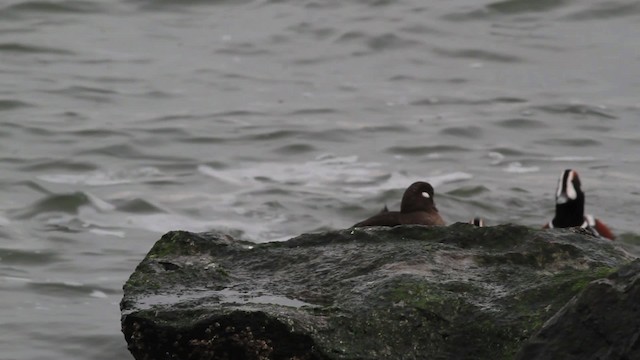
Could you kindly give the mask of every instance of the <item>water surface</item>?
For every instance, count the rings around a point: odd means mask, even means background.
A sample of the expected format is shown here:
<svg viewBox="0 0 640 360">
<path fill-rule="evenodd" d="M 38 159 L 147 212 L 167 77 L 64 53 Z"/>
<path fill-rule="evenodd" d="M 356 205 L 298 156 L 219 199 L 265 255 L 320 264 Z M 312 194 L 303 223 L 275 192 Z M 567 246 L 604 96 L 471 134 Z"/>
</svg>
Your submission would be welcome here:
<svg viewBox="0 0 640 360">
<path fill-rule="evenodd" d="M 640 255 L 636 221 L 640 207 L 640 122 L 640 106 L 637 99 L 640 6 L 631 1 L 456 1 L 438 2 L 366 0 L 342 1 L 88 0 L 8 1 L 0 5 L 0 287 L 3 335 L 0 339 L 3 359 L 129 359 L 119 324 L 121 287 L 140 260 L 164 232 L 177 229 L 195 231 L 220 230 L 254 242 L 288 239 L 301 233 L 344 228 L 378 211 L 385 204 L 395 210 L 404 189 L 416 179 L 434 184 L 437 204 L 447 222 L 464 221 L 481 214 L 489 225 L 510 222 L 538 227 L 551 218 L 556 180 L 565 167 L 579 170 L 587 197 L 587 211 L 605 219 L 630 251 Z"/>
</svg>

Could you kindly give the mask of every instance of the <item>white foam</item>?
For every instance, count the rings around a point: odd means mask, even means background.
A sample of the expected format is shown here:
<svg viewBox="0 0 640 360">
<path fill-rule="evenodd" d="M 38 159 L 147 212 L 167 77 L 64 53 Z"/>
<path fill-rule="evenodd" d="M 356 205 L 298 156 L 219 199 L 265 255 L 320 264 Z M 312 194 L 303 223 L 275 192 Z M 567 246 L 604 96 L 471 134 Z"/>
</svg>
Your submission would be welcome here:
<svg viewBox="0 0 640 360">
<path fill-rule="evenodd" d="M 90 297 L 97 298 L 108 298 L 107 294 L 101 291 L 97 290 L 93 290 L 89 295 Z"/>
<path fill-rule="evenodd" d="M 163 174 L 159 169 L 152 167 L 144 167 L 133 170 L 117 171 L 95 171 L 79 174 L 47 174 L 37 177 L 41 180 L 52 183 L 75 185 L 104 186 L 116 185 L 139 182 L 150 180 L 162 180 L 173 179 Z"/>
<path fill-rule="evenodd" d="M 75 185 L 84 185 L 101 186 L 122 184 L 131 183 L 132 179 L 115 179 L 110 177 L 104 173 L 91 173 L 87 174 L 51 174 L 38 176 L 39 179 L 51 183 Z"/>
<path fill-rule="evenodd" d="M 46 219 L 45 222 L 48 225 L 54 225 L 67 224 L 73 221 L 76 217 L 68 214 L 56 214 L 56 215 Z"/>
<path fill-rule="evenodd" d="M 4 276 L 1 278 L 7 281 L 23 283 L 32 283 L 33 281 L 32 279 L 20 277 L 8 276 Z"/>
<path fill-rule="evenodd" d="M 391 190 L 403 191 L 410 184 L 416 181 L 429 181 L 436 189 L 444 184 L 473 179 L 472 174 L 460 171 L 447 173 L 415 174 L 408 174 L 398 171 L 389 171 L 379 163 L 361 161 L 356 155 L 344 156 L 337 156 L 330 154 L 323 154 L 307 161 L 295 163 L 275 162 L 263 162 L 241 167 L 218 169 L 204 164 L 197 167 L 197 171 L 203 175 L 225 183 L 225 192 L 214 194 L 188 194 L 187 198 L 192 199 L 191 205 L 205 209 L 210 207 L 215 215 L 221 208 L 225 210 L 224 219 L 203 221 L 178 214 L 142 214 L 129 216 L 126 226 L 158 232 L 180 229 L 186 229 L 191 231 L 226 230 L 241 230 L 244 237 L 258 242 L 265 241 L 285 240 L 291 237 L 284 226 L 291 217 L 282 212 L 262 209 L 252 201 L 254 193 L 276 189 L 285 189 L 293 194 L 297 192 L 309 197 L 345 199 L 358 199 Z M 179 196 L 171 200 L 184 201 L 184 194 Z"/>
<path fill-rule="evenodd" d="M 463 172 L 454 172 L 451 173 L 435 176 L 428 177 L 427 180 L 433 187 L 436 187 L 445 184 L 472 179 L 473 177 L 471 174 Z"/>
<path fill-rule="evenodd" d="M 592 161 L 597 160 L 597 158 L 588 156 L 562 156 L 558 157 L 552 157 L 551 159 L 552 161 L 565 162 L 588 162 Z"/>
<path fill-rule="evenodd" d="M 497 165 L 501 163 L 505 158 L 506 157 L 502 154 L 498 152 L 489 152 L 488 155 L 492 160 L 491 163 L 491 165 Z"/>
<path fill-rule="evenodd" d="M 116 207 L 110 203 L 92 194 L 88 193 L 86 193 L 87 196 L 92 205 L 96 207 L 98 209 L 102 211 L 111 211 L 115 210 Z"/>
<path fill-rule="evenodd" d="M 390 173 L 382 168 L 381 164 L 373 162 L 361 162 L 357 156 L 345 156 L 339 157 L 329 154 L 323 154 L 310 161 L 299 163 L 260 163 L 250 167 L 220 170 L 214 169 L 206 165 L 199 166 L 198 170 L 202 173 L 222 181 L 228 184 L 255 190 L 261 187 L 264 183 L 255 179 L 267 177 L 273 182 L 293 188 L 298 187 L 304 192 L 330 196 L 351 197 L 357 198 L 368 194 L 395 189 L 404 189 L 410 184 L 416 181 L 428 181 L 435 187 L 448 183 L 471 179 L 473 175 L 463 172 L 456 172 L 438 175 L 424 176 L 407 175 L 396 172 Z"/>
<path fill-rule="evenodd" d="M 255 179 L 267 177 L 273 181 L 284 184 L 293 184 L 314 187 L 325 187 L 332 183 L 338 183 L 345 184 L 356 183 L 360 184 L 370 182 L 372 178 L 385 176 L 389 174 L 380 169 L 380 164 L 359 162 L 357 156 L 336 157 L 329 155 L 322 155 L 311 161 L 300 163 L 262 162 L 249 167 L 220 170 L 214 169 L 206 165 L 201 165 L 197 168 L 201 173 L 225 182 L 239 186 L 254 185 L 260 183 Z"/>
<path fill-rule="evenodd" d="M 519 162 L 511 162 L 513 163 L 509 163 L 507 167 L 503 169 L 505 172 L 512 173 L 526 173 L 537 172 L 540 170 L 538 166 L 525 167 Z"/>
<path fill-rule="evenodd" d="M 123 231 L 116 231 L 93 228 L 88 231 L 91 233 L 104 236 L 111 236 L 120 238 L 124 238 L 125 236 L 125 232 Z"/>
<path fill-rule="evenodd" d="M 230 174 L 228 174 L 228 171 L 223 171 L 217 170 L 207 165 L 199 165 L 197 169 L 203 174 L 230 184 L 235 184 L 239 185 L 247 181 L 251 181 L 251 179 L 242 179 L 238 177 L 237 170 L 234 171 Z"/>
</svg>

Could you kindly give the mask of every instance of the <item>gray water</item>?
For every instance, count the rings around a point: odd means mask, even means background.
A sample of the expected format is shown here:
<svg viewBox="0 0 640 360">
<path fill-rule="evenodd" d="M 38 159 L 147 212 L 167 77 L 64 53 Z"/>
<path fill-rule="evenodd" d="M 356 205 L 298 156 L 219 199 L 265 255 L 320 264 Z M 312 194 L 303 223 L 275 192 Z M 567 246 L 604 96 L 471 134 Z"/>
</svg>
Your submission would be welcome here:
<svg viewBox="0 0 640 360">
<path fill-rule="evenodd" d="M 552 217 L 555 185 L 562 169 L 575 168 L 581 175 L 589 212 L 605 220 L 618 236 L 619 244 L 640 255 L 637 219 L 640 212 L 640 75 L 640 5 L 634 1 L 561 1 L 517 0 L 497 2 L 462 1 L 312 0 L 291 1 L 137 0 L 3 0 L 0 13 L 0 359 L 131 359 L 119 327 L 121 286 L 161 234 L 174 229 L 201 231 L 216 229 L 256 242 L 287 239 L 300 233 L 345 228 L 388 205 L 396 209 L 403 191 L 413 180 L 429 180 L 436 189 L 436 203 L 447 222 L 464 221 L 481 214 L 489 225 L 510 222 L 539 227 Z"/>
</svg>

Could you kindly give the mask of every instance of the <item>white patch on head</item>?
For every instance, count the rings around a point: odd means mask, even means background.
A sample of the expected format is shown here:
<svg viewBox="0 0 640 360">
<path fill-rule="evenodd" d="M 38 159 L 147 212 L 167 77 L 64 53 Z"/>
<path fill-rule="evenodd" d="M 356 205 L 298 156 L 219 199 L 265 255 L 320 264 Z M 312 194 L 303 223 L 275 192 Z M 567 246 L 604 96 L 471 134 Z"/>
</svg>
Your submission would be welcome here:
<svg viewBox="0 0 640 360">
<path fill-rule="evenodd" d="M 563 204 L 570 200 L 575 200 L 577 197 L 577 192 L 574 186 L 573 181 L 575 173 L 572 169 L 567 176 L 566 183 L 564 187 L 566 189 L 564 194 L 562 191 L 563 189 L 563 183 L 562 183 L 564 176 L 564 171 L 559 179 L 558 186 L 556 196 L 556 204 Z"/>
<path fill-rule="evenodd" d="M 422 196 L 426 198 L 430 198 L 431 197 L 428 192 L 422 192 Z"/>
<path fill-rule="evenodd" d="M 573 184 L 573 180 L 575 172 L 571 170 L 567 179 L 566 189 L 567 197 L 570 199 L 575 200 L 577 197 L 577 193 Z"/>
</svg>

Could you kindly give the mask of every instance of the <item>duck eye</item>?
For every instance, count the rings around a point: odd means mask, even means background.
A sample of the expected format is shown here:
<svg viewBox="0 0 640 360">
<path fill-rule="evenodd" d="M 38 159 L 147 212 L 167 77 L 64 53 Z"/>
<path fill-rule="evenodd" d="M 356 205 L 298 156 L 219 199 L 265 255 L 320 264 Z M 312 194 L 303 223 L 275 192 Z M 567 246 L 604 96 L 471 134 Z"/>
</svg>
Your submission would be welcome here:
<svg viewBox="0 0 640 360">
<path fill-rule="evenodd" d="M 426 198 L 430 198 L 431 197 L 428 192 L 422 192 L 422 196 Z"/>
</svg>

